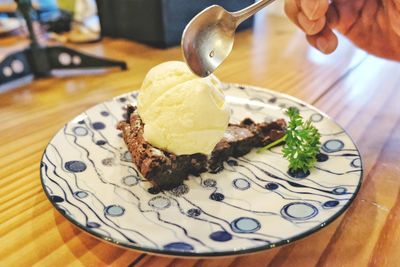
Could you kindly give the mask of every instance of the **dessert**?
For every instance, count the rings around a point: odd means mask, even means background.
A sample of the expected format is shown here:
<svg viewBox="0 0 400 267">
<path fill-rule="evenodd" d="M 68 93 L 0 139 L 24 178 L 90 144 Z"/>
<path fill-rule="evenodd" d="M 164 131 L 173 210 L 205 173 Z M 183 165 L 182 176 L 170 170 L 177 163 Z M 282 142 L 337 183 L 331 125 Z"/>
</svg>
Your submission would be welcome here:
<svg viewBox="0 0 400 267">
<path fill-rule="evenodd" d="M 237 157 L 245 155 L 254 147 L 261 147 L 281 138 L 284 134 L 286 124 L 284 120 L 280 119 L 270 123 L 256 123 L 248 118 L 244 120 L 239 124 L 229 124 L 223 137 L 217 144 L 213 150 L 209 159 L 206 154 L 197 153 L 186 155 L 177 155 L 155 147 L 145 140 L 144 135 L 144 125 L 135 107 L 129 106 L 127 110 L 128 115 L 126 121 L 120 121 L 117 127 L 122 131 L 124 139 L 132 156 L 132 160 L 142 175 L 160 189 L 167 190 L 179 186 L 190 175 L 198 175 L 205 171 L 216 172 L 223 170 L 223 163 L 231 157 Z"/>
<path fill-rule="evenodd" d="M 209 171 L 214 173 L 223 170 L 223 163 L 231 157 L 239 157 L 248 153 L 252 148 L 265 146 L 283 137 L 285 133 L 286 122 L 282 119 L 269 123 L 256 123 L 248 117 L 238 124 L 229 124 L 230 110 L 225 102 L 224 95 L 215 77 L 205 78 L 199 78 L 193 75 L 187 66 L 182 62 L 173 61 L 160 64 L 149 71 L 144 80 L 138 99 L 137 108 L 128 104 L 126 120 L 118 123 L 117 128 L 122 131 L 123 137 L 132 156 L 132 160 L 142 175 L 159 189 L 166 190 L 179 186 L 190 175 L 198 175 L 203 172 Z"/>
<path fill-rule="evenodd" d="M 177 61 L 172 61 L 160 64 L 149 71 L 145 78 L 138 97 L 138 112 L 144 124 L 144 137 L 148 142 L 154 146 L 173 153 L 179 155 L 199 153 L 210 154 L 214 147 L 221 139 L 229 122 L 230 110 L 228 106 L 225 102 L 224 95 L 218 85 L 218 81 L 213 77 L 202 79 L 193 75 L 185 63 Z"/>
</svg>

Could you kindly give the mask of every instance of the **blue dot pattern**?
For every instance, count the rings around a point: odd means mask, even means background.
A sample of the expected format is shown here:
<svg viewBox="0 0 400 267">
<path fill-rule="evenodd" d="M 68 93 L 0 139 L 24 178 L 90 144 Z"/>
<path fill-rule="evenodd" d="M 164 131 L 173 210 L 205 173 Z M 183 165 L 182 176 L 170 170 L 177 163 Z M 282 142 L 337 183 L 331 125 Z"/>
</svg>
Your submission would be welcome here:
<svg viewBox="0 0 400 267">
<path fill-rule="evenodd" d="M 156 194 L 160 193 L 160 189 L 157 187 L 151 187 L 147 189 L 148 193 L 152 194 L 153 195 L 158 195 Z"/>
<path fill-rule="evenodd" d="M 347 189 L 343 187 L 338 187 L 333 189 L 333 193 L 339 195 L 345 194 L 347 191 Z"/>
<path fill-rule="evenodd" d="M 51 197 L 50 195 L 51 200 L 56 203 L 60 203 L 65 201 L 64 200 L 62 197 L 56 195 L 52 195 Z"/>
<path fill-rule="evenodd" d="M 87 227 L 92 228 L 99 228 L 101 225 L 95 222 L 88 222 L 87 225 Z"/>
<path fill-rule="evenodd" d="M 238 166 L 238 162 L 235 160 L 234 160 L 231 159 L 227 161 L 228 165 L 231 166 Z"/>
<path fill-rule="evenodd" d="M 138 184 L 138 180 L 140 180 L 135 176 L 127 176 L 122 179 L 122 180 L 125 185 L 129 186 L 133 186 L 137 184 Z"/>
<path fill-rule="evenodd" d="M 88 130 L 84 127 L 80 126 L 76 127 L 73 130 L 74 134 L 78 136 L 86 136 L 88 134 Z"/>
<path fill-rule="evenodd" d="M 278 189 L 279 185 L 275 183 L 269 183 L 265 185 L 265 188 L 272 191 Z"/>
<path fill-rule="evenodd" d="M 310 171 L 305 172 L 302 170 L 288 170 L 288 172 L 287 172 L 291 177 L 301 179 L 305 178 L 310 175 Z"/>
<path fill-rule="evenodd" d="M 103 122 L 96 122 L 92 124 L 92 128 L 96 130 L 100 130 L 105 129 L 106 126 L 105 125 Z"/>
<path fill-rule="evenodd" d="M 236 219 L 231 223 L 231 227 L 234 232 L 239 233 L 253 233 L 257 231 L 261 228 L 261 225 L 259 221 L 253 218 L 245 217 L 241 217 Z"/>
<path fill-rule="evenodd" d="M 314 114 L 313 113 L 310 117 L 310 120 L 313 122 L 318 122 L 322 121 L 323 117 L 321 114 L 317 113 Z"/>
<path fill-rule="evenodd" d="M 132 156 L 130 152 L 128 151 L 127 151 L 123 154 L 122 159 L 123 161 L 130 162 L 132 161 Z"/>
<path fill-rule="evenodd" d="M 108 215 L 114 217 L 122 216 L 124 214 L 125 210 L 123 207 L 116 205 L 113 205 L 106 207 L 105 212 Z"/>
<path fill-rule="evenodd" d="M 351 166 L 355 168 L 360 168 L 361 166 L 361 162 L 360 158 L 358 158 L 354 159 L 351 163 Z"/>
<path fill-rule="evenodd" d="M 171 203 L 170 199 L 164 196 L 156 196 L 149 200 L 148 204 L 152 207 L 160 210 L 165 209 L 169 207 L 170 207 Z"/>
<path fill-rule="evenodd" d="M 224 242 L 228 241 L 232 239 L 232 235 L 229 233 L 225 231 L 217 231 L 210 234 L 210 239 L 211 239 L 218 242 Z"/>
<path fill-rule="evenodd" d="M 67 161 L 65 164 L 65 169 L 71 172 L 77 173 L 85 171 L 87 167 L 86 168 L 86 164 L 81 161 L 77 161 L 76 160 L 72 161 Z"/>
<path fill-rule="evenodd" d="M 203 181 L 203 186 L 206 187 L 215 187 L 217 183 L 215 180 L 211 179 L 207 179 Z"/>
<path fill-rule="evenodd" d="M 250 182 L 247 180 L 243 178 L 238 178 L 233 181 L 233 186 L 238 189 L 241 190 L 245 190 L 249 188 L 250 188 Z"/>
<path fill-rule="evenodd" d="M 190 251 L 194 250 L 193 246 L 187 243 L 183 242 L 175 242 L 164 245 L 164 249 L 168 250 L 177 251 Z"/>
<path fill-rule="evenodd" d="M 200 215 L 201 214 L 201 210 L 196 208 L 192 208 L 187 211 L 187 215 L 190 217 L 196 217 Z"/>
<path fill-rule="evenodd" d="M 314 206 L 309 203 L 303 202 L 294 202 L 286 205 L 281 209 L 281 213 L 283 217 L 290 221 L 295 220 L 302 220 L 300 221 L 308 220 L 314 217 L 318 214 L 318 209 Z"/>
<path fill-rule="evenodd" d="M 336 200 L 330 200 L 332 201 L 328 201 L 323 204 L 323 207 L 327 208 L 331 208 L 335 207 L 340 203 Z"/>
<path fill-rule="evenodd" d="M 319 162 L 324 162 L 328 160 L 329 158 L 330 157 L 326 154 L 322 153 L 318 153 L 316 157 L 318 163 Z"/>
<path fill-rule="evenodd" d="M 84 198 L 88 196 L 88 193 L 84 191 L 77 191 L 79 192 L 75 192 L 74 195 L 79 198 Z"/>
<path fill-rule="evenodd" d="M 219 193 L 213 193 L 210 195 L 210 199 L 217 201 L 223 201 L 225 197 L 223 194 Z"/>
<path fill-rule="evenodd" d="M 333 139 L 325 142 L 322 146 L 322 148 L 325 152 L 330 153 L 341 151 L 344 147 L 344 145 L 343 141 L 337 139 Z"/>
<path fill-rule="evenodd" d="M 105 140 L 98 140 L 97 142 L 96 140 L 96 145 L 100 145 L 98 146 L 105 145 L 107 142 Z"/>
</svg>

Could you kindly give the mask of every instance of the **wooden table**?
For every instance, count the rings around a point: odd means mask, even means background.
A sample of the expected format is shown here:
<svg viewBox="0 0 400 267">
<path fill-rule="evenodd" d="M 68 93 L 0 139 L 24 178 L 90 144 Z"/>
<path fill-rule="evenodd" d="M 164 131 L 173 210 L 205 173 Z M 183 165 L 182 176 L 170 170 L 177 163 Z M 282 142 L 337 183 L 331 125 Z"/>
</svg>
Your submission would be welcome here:
<svg viewBox="0 0 400 267">
<path fill-rule="evenodd" d="M 42 153 L 49 140 L 66 122 L 93 105 L 117 95 L 139 88 L 146 72 L 153 66 L 164 61 L 181 59 L 179 47 L 165 50 L 156 49 L 128 41 L 106 39 L 99 44 L 80 45 L 79 49 L 95 54 L 128 61 L 129 71 L 104 74 L 43 79 L 17 89 L 0 94 L 0 223 L 0 266 L 58 266 L 68 264 L 94 266 L 309 266 L 399 266 L 400 260 L 400 64 L 373 57 L 355 48 L 343 38 L 337 52 L 329 56 L 322 55 L 308 46 L 303 35 L 283 18 L 273 18 L 261 14 L 257 18 L 254 30 L 238 33 L 234 51 L 226 63 L 216 72 L 223 81 L 243 83 L 264 87 L 290 94 L 314 105 L 331 116 L 347 130 L 360 148 L 365 169 L 364 180 L 360 193 L 347 212 L 327 227 L 308 237 L 289 245 L 250 255 L 211 259 L 183 259 L 154 256 L 117 247 L 98 240 L 79 230 L 55 211 L 42 190 L 39 174 L 39 164 Z M 0 56 L 27 44 L 21 36 L 0 39 Z"/>
</svg>

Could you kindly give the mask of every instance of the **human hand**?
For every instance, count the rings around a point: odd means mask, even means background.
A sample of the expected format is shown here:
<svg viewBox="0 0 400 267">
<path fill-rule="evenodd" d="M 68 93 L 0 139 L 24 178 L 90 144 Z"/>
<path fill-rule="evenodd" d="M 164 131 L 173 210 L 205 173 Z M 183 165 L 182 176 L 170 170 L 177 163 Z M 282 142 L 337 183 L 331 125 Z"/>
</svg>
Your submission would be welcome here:
<svg viewBox="0 0 400 267">
<path fill-rule="evenodd" d="M 328 54 L 334 51 L 338 44 L 338 40 L 333 31 L 334 28 L 339 31 L 359 47 L 375 55 L 396 60 L 400 60 L 400 0 L 293 0 L 285 0 L 285 11 L 289 18 L 305 32 L 309 43 L 321 51 Z"/>
<path fill-rule="evenodd" d="M 310 44 L 322 52 L 328 54 L 333 52 L 336 48 L 338 44 L 338 40 L 332 29 L 328 20 L 328 13 L 330 5 L 328 0 L 285 0 L 285 11 L 288 17 L 299 27 L 306 33 L 307 39 Z"/>
</svg>

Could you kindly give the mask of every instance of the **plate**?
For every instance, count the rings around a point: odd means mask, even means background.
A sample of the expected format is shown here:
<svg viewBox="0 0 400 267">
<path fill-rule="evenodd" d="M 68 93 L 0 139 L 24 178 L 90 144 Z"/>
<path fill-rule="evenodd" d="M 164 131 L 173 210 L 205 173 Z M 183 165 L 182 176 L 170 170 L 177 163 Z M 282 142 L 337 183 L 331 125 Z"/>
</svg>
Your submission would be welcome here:
<svg viewBox="0 0 400 267">
<path fill-rule="evenodd" d="M 146 252 L 178 256 L 215 256 L 244 254 L 283 245 L 312 234 L 327 225 L 344 212 L 355 197 L 360 187 L 362 179 L 362 164 L 359 151 L 347 133 L 329 117 L 315 108 L 292 97 L 265 89 L 233 84 L 224 84 L 226 99 L 232 108 L 231 122 L 238 122 L 248 116 L 259 122 L 285 117 L 284 110 L 291 106 L 298 108 L 304 118 L 311 120 L 321 133 L 321 149 L 316 166 L 308 173 L 288 174 L 288 162 L 281 156 L 281 146 L 259 154 L 255 150 L 243 157 L 229 159 L 225 164 L 225 170 L 217 174 L 205 173 L 198 177 L 192 177 L 181 186 L 170 191 L 156 192 L 148 181 L 142 178 L 131 161 L 131 157 L 115 124 L 124 117 L 124 106 L 128 103 L 136 104 L 136 93 L 126 94 L 93 107 L 66 124 L 52 139 L 44 152 L 41 164 L 41 176 L 43 188 L 52 204 L 63 216 L 83 230 L 95 236 L 118 245 Z"/>
</svg>

